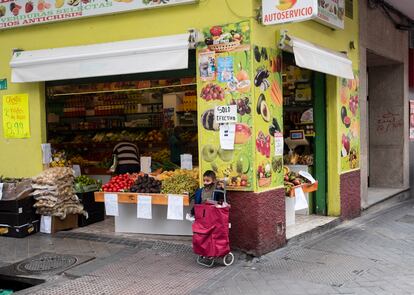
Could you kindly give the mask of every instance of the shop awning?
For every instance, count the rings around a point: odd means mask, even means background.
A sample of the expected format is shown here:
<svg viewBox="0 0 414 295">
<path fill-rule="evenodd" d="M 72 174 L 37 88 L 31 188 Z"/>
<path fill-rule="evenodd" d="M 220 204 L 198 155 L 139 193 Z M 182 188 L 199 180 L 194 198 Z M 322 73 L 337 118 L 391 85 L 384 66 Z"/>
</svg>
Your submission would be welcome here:
<svg viewBox="0 0 414 295">
<path fill-rule="evenodd" d="M 15 52 L 10 63 L 12 71 L 12 82 L 32 82 L 71 79 L 91 77 L 115 75 L 183 69 L 188 67 L 189 34 L 176 35 L 160 37 L 91 45 L 40 50 Z"/>
<path fill-rule="evenodd" d="M 289 35 L 282 35 L 282 40 L 280 44 L 281 49 L 286 49 L 293 52 L 295 57 L 296 65 L 300 67 L 324 73 L 348 79 L 354 79 L 352 64 L 352 62 L 345 54 L 328 49 Z"/>
</svg>

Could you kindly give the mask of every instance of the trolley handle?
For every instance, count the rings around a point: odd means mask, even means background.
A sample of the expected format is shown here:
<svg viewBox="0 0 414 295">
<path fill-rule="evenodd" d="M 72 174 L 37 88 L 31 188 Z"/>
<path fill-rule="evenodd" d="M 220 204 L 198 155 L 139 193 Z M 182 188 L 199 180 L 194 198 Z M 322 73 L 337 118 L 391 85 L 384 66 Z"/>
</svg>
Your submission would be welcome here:
<svg viewBox="0 0 414 295">
<path fill-rule="evenodd" d="M 215 189 L 214 192 L 218 192 L 223 193 L 223 198 L 224 196 L 223 203 L 223 204 L 227 204 L 227 189 L 226 191 L 227 183 L 227 178 L 224 178 L 223 181 L 219 181 L 223 183 L 223 188 L 224 189 L 220 190 Z"/>
</svg>

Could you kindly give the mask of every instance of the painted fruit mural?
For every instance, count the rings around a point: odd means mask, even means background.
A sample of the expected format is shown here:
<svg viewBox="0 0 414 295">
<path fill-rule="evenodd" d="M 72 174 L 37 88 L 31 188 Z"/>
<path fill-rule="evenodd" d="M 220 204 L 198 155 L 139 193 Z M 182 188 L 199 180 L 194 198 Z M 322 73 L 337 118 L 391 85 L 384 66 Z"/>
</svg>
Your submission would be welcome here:
<svg viewBox="0 0 414 295">
<path fill-rule="evenodd" d="M 228 190 L 253 191 L 254 187 L 253 134 L 253 123 L 254 103 L 252 93 L 253 78 L 251 72 L 250 29 L 248 21 L 239 23 L 208 27 L 203 30 L 204 40 L 197 51 L 198 115 L 199 149 L 200 155 L 199 160 L 201 174 L 208 170 L 213 170 L 219 179 L 226 179 Z M 233 106 L 237 111 L 237 122 L 233 123 L 235 128 L 234 145 L 234 150 L 226 150 L 221 148 L 220 139 L 220 126 L 215 119 L 215 110 L 216 106 Z"/>
<path fill-rule="evenodd" d="M 281 128 L 283 125 L 283 112 L 282 107 L 283 103 L 281 69 L 281 60 L 280 51 L 263 47 L 253 46 L 253 52 L 254 60 L 253 64 L 254 103 L 254 122 L 255 158 L 256 190 L 260 191 L 283 186 L 283 131 Z"/>
<path fill-rule="evenodd" d="M 360 167 L 360 115 L 359 92 L 359 80 L 358 73 L 355 71 L 353 80 L 345 79 L 339 79 L 339 95 L 340 97 L 339 112 L 340 139 L 339 137 L 341 163 L 340 172 L 346 172 Z"/>
</svg>

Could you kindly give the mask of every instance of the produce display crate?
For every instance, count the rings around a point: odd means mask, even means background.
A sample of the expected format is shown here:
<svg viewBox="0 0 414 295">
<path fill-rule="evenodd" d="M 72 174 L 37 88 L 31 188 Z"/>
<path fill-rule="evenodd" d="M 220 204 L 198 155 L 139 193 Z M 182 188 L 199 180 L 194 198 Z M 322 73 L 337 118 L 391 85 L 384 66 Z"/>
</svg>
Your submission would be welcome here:
<svg viewBox="0 0 414 295">
<path fill-rule="evenodd" d="M 104 205 L 95 201 L 94 192 L 89 192 L 85 193 L 77 193 L 77 195 L 84 208 L 87 212 L 92 211 L 100 211 L 100 210 L 104 211 Z"/>
<path fill-rule="evenodd" d="M 78 226 L 81 227 L 87 226 L 95 223 L 100 222 L 105 220 L 105 214 L 104 205 L 103 203 L 99 203 L 103 206 L 103 210 L 95 211 L 88 211 L 88 219 L 83 215 L 78 215 Z"/>
<path fill-rule="evenodd" d="M 73 229 L 78 227 L 78 214 L 68 214 L 64 220 L 62 220 L 55 216 L 52 217 L 51 226 L 51 232 L 52 234 L 60 231 Z"/>
<path fill-rule="evenodd" d="M 79 227 L 83 227 L 98 222 L 103 221 L 105 218 L 105 207 L 103 203 L 95 201 L 94 192 L 88 192 L 86 193 L 77 193 L 77 195 L 82 204 L 83 204 L 84 208 L 88 213 L 88 219 L 83 215 L 79 215 L 78 218 L 78 225 Z"/>
<path fill-rule="evenodd" d="M 12 237 L 17 238 L 23 238 L 29 235 L 39 232 L 40 225 L 40 221 L 39 220 L 35 220 L 24 225 L 16 226 L 0 225 L 0 236 Z"/>
<path fill-rule="evenodd" d="M 137 203 L 138 195 L 142 195 L 151 196 L 152 198 L 152 204 L 155 205 L 168 205 L 168 194 L 163 194 L 141 193 L 122 193 L 102 192 L 96 192 L 94 193 L 95 197 L 95 201 L 98 202 L 104 202 L 105 197 L 103 196 L 106 194 L 116 194 L 118 197 L 118 203 L 132 204 L 136 204 Z M 183 198 L 183 205 L 185 206 L 189 206 L 190 204 L 190 199 L 188 195 L 181 195 Z"/>
<path fill-rule="evenodd" d="M 35 211 L 33 207 L 33 206 L 35 202 L 33 198 L 31 197 L 27 197 L 27 198 L 16 200 L 1 200 L 0 203 L 0 212 L 21 213 L 26 212 Z"/>
<path fill-rule="evenodd" d="M 0 212 L 0 225 L 15 226 L 19 226 L 27 224 L 40 219 L 40 215 L 37 215 L 34 210 L 33 211 L 18 213 L 4 212 Z"/>
<path fill-rule="evenodd" d="M 299 187 L 302 187 L 304 193 L 308 193 L 317 191 L 318 187 L 318 181 L 314 182 L 316 183 L 310 184 L 304 184 L 297 186 L 292 187 L 292 188 L 288 197 L 295 197 L 295 189 Z"/>
</svg>

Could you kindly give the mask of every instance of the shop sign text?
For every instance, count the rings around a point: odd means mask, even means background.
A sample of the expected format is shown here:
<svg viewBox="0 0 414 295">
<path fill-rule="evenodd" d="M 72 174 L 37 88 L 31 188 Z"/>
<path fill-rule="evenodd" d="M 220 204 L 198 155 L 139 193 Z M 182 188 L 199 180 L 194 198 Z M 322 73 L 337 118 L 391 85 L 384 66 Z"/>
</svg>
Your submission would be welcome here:
<svg viewBox="0 0 414 295">
<path fill-rule="evenodd" d="M 344 0 L 267 0 L 262 0 L 262 9 L 263 25 L 270 25 L 304 21 L 313 19 L 330 27 L 344 29 L 344 21 L 345 5 Z"/>
<path fill-rule="evenodd" d="M 175 5 L 197 3 L 199 0 L 165 0 L 161 1 L 151 0 L 34 0 L 30 1 L 22 0 L 0 0 L 0 29 L 5 29 L 24 26 L 67 20 L 93 16 L 118 13 L 139 10 L 164 7 Z"/>
</svg>

